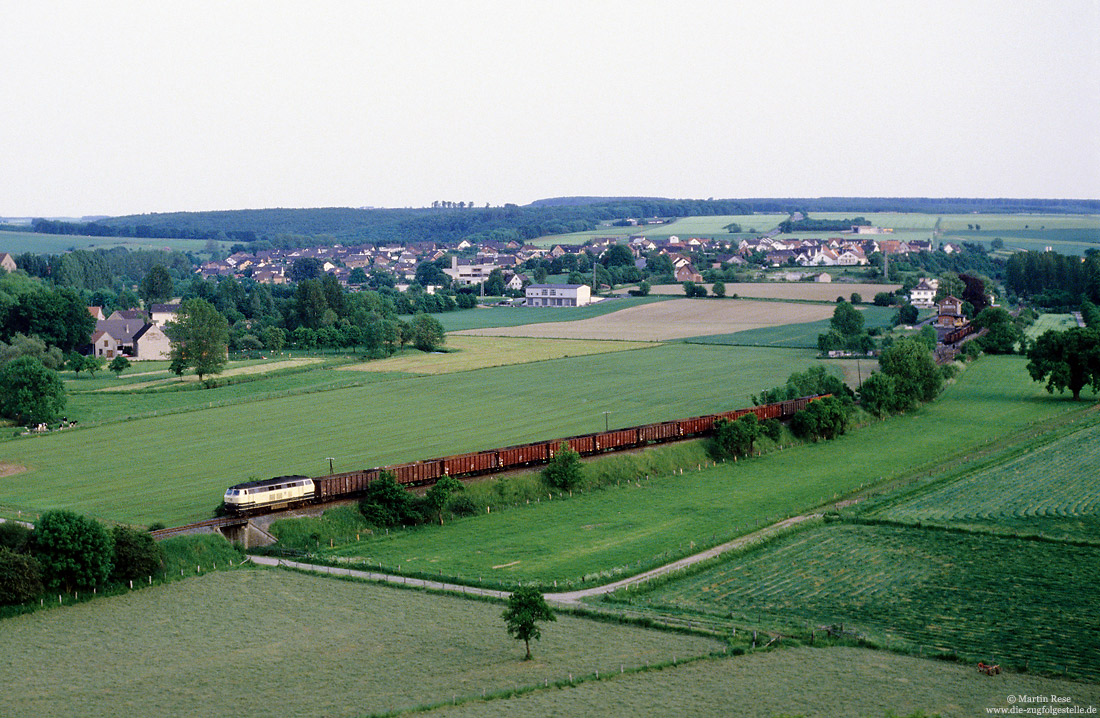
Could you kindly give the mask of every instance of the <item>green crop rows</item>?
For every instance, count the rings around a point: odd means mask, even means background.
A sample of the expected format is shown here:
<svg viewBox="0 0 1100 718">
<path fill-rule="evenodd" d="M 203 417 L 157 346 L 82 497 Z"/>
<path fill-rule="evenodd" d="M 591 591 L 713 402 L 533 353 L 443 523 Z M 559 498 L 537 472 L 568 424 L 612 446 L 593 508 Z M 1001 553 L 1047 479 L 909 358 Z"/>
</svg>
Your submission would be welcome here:
<svg viewBox="0 0 1100 718">
<path fill-rule="evenodd" d="M 801 532 L 635 598 L 634 602 L 656 608 L 666 607 L 790 627 L 841 623 L 865 632 L 872 640 L 893 645 L 899 640 L 922 652 L 956 651 L 964 657 L 1043 671 L 1068 673 L 1096 680 L 1100 675 L 1100 603 L 1095 600 L 1094 588 L 1100 580 L 1100 548 L 951 532 L 883 526 L 834 525 Z"/>
<path fill-rule="evenodd" d="M 930 524 L 971 526 L 1067 538 L 1093 540 L 1100 538 L 1100 422 L 1077 430 L 1052 442 L 1030 449 L 1024 454 L 943 484 L 933 484 L 899 500 L 894 506 L 876 510 L 871 514 L 898 521 Z"/>
</svg>

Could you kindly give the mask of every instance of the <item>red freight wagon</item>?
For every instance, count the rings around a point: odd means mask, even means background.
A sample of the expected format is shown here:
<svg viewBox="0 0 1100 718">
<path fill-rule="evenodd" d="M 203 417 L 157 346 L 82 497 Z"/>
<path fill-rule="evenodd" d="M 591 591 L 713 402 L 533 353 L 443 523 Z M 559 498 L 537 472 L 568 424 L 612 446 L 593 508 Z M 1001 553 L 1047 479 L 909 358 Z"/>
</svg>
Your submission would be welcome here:
<svg viewBox="0 0 1100 718">
<path fill-rule="evenodd" d="M 594 435 L 589 434 L 584 436 L 572 437 L 564 440 L 573 451 L 583 455 L 587 455 L 596 452 L 596 440 Z"/>
<path fill-rule="evenodd" d="M 318 477 L 314 478 L 316 500 L 324 500 L 343 495 L 354 495 L 364 492 L 373 480 L 377 480 L 379 469 L 370 469 Z"/>
<path fill-rule="evenodd" d="M 712 430 L 715 416 L 710 416 L 696 417 L 680 420 L 678 423 L 684 435 L 692 435 L 704 433 Z"/>
<path fill-rule="evenodd" d="M 541 442 L 539 443 L 503 448 L 498 450 L 500 467 L 523 466 L 534 462 L 547 461 L 550 457 L 550 442 Z"/>
<path fill-rule="evenodd" d="M 439 459 L 430 460 L 399 465 L 388 468 L 396 475 L 396 479 L 399 484 L 415 484 L 431 482 L 443 476 L 443 461 Z"/>
<path fill-rule="evenodd" d="M 678 422 L 667 422 L 642 426 L 638 428 L 640 442 L 656 442 L 663 441 L 678 437 L 680 433 Z"/>
<path fill-rule="evenodd" d="M 629 428 L 599 433 L 595 435 L 596 444 L 596 448 L 601 451 L 605 451 L 620 448 L 633 446 L 638 443 L 638 433 L 637 428 Z"/>
<path fill-rule="evenodd" d="M 491 471 L 497 467 L 497 450 L 474 452 L 446 457 L 442 461 L 444 473 L 451 476 L 459 476 L 471 474 L 477 474 Z"/>
</svg>

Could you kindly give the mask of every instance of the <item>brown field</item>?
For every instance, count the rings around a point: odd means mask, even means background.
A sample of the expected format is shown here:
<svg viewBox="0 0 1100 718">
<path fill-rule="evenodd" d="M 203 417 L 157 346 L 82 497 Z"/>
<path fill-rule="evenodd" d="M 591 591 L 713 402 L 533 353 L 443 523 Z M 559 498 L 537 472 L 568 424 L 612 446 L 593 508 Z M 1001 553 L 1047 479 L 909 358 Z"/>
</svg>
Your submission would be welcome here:
<svg viewBox="0 0 1100 718">
<path fill-rule="evenodd" d="M 453 334 L 447 336 L 446 353 L 410 353 L 369 362 L 352 364 L 340 367 L 344 370 L 386 372 L 404 372 L 420 374 L 445 374 L 489 367 L 528 363 L 539 361 L 652 347 L 651 343 L 646 343 L 493 337 L 457 336 Z"/>
<path fill-rule="evenodd" d="M 896 290 L 900 285 L 892 284 L 842 283 L 811 283 L 759 282 L 757 283 L 725 283 L 726 297 L 732 297 L 735 293 L 740 297 L 771 299 L 824 301 L 835 301 L 838 295 L 848 299 L 853 292 L 859 293 L 865 302 L 870 302 L 876 293 Z M 650 290 L 650 294 L 667 295 L 684 295 L 684 288 L 678 284 L 670 285 L 653 285 Z M 710 293 L 712 284 L 702 283 Z"/>
<path fill-rule="evenodd" d="M 828 305 L 788 304 L 769 302 L 702 300 L 683 299 L 633 307 L 609 314 L 580 321 L 543 323 L 522 326 L 466 330 L 455 333 L 465 335 L 584 339 L 608 339 L 642 341 L 661 341 L 708 335 L 731 333 L 750 329 L 816 321 L 830 318 L 834 308 Z"/>
</svg>

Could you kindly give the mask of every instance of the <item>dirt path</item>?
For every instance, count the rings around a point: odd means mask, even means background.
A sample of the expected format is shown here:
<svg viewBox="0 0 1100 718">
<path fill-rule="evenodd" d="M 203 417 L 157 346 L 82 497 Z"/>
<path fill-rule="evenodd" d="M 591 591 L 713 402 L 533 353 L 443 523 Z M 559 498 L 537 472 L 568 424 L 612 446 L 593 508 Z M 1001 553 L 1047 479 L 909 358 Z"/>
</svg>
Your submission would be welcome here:
<svg viewBox="0 0 1100 718">
<path fill-rule="evenodd" d="M 736 550 L 770 537 L 790 527 L 811 519 L 819 518 L 822 514 L 807 514 L 789 518 L 717 546 L 631 577 L 600 586 L 575 591 L 544 594 L 547 601 L 562 606 L 577 606 L 586 598 L 610 593 L 629 585 L 638 585 L 654 578 L 678 571 L 728 552 Z M 485 589 L 437 581 L 399 576 L 390 574 L 319 565 L 255 555 L 250 555 L 249 559 L 258 565 L 287 567 L 332 575 L 345 576 L 435 590 L 442 590 L 471 595 L 506 598 L 511 594 L 507 591 Z"/>
</svg>

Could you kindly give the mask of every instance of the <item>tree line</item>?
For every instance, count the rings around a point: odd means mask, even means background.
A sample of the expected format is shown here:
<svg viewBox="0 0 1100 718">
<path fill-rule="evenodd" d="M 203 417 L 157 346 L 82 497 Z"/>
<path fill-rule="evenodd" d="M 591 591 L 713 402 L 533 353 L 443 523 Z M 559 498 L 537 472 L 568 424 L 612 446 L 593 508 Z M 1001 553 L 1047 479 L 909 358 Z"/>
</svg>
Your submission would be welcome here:
<svg viewBox="0 0 1100 718">
<path fill-rule="evenodd" d="M 1086 299 L 1095 304 L 1100 303 L 1100 250 L 1090 250 L 1082 257 L 1064 255 L 1054 252 L 1019 252 L 1008 258 L 1005 269 L 1005 286 L 1011 293 L 1045 307 L 1075 307 Z"/>
</svg>

